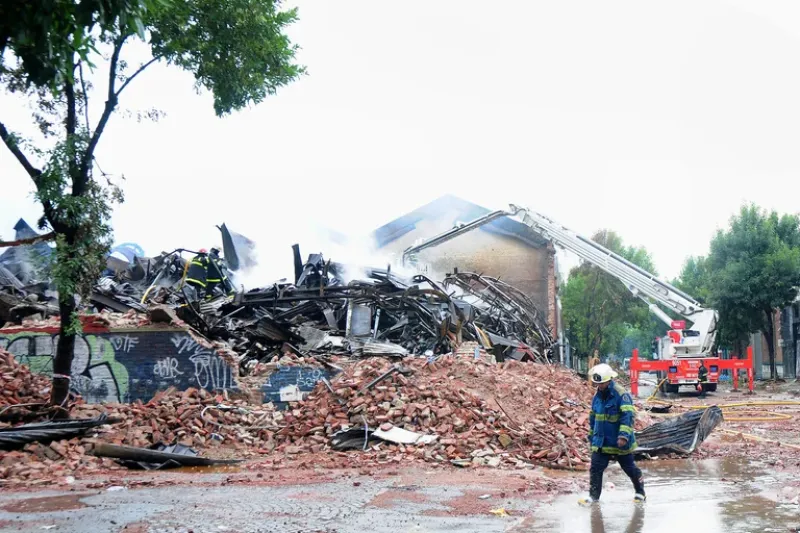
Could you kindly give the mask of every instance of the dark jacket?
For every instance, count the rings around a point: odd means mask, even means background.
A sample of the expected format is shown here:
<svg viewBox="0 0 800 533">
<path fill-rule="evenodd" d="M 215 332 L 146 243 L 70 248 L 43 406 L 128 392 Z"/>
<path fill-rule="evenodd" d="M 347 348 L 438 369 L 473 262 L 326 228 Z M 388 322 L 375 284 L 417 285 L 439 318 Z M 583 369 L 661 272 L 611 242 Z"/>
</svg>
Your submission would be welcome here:
<svg viewBox="0 0 800 533">
<path fill-rule="evenodd" d="M 593 400 L 589 420 L 590 429 L 589 436 L 593 452 L 598 452 L 617 455 L 623 455 L 631 453 L 637 446 L 633 429 L 635 412 L 631 396 L 623 388 L 612 380 L 606 391 L 597 391 Z M 617 441 L 620 436 L 625 437 L 627 441 L 625 448 L 619 448 Z"/>
<path fill-rule="evenodd" d="M 213 291 L 216 286 L 221 285 L 225 294 L 230 296 L 234 291 L 234 287 L 230 280 L 229 280 L 221 263 L 221 259 L 212 255 L 209 260 L 209 263 L 207 269 L 207 279 L 206 281 L 208 285 L 207 290 L 209 294 Z"/>
<path fill-rule="evenodd" d="M 186 277 L 185 282 L 198 288 L 205 289 L 208 282 L 208 270 L 209 260 L 206 254 L 198 254 L 191 260 Z"/>
<path fill-rule="evenodd" d="M 708 382 L 708 371 L 706 367 L 705 366 L 701 366 L 698 370 L 698 379 L 700 383 L 704 383 Z"/>
</svg>

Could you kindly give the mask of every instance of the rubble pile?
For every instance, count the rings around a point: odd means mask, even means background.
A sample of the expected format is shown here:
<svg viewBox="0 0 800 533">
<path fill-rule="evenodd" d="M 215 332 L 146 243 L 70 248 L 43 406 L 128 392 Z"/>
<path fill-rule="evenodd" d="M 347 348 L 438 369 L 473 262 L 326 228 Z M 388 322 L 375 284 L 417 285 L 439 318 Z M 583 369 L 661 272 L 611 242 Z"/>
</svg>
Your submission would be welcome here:
<svg viewBox="0 0 800 533">
<path fill-rule="evenodd" d="M 107 443 L 143 447 L 163 443 L 170 444 L 174 443 L 197 448 L 224 446 L 240 449 L 251 447 L 270 450 L 274 448 L 274 433 L 283 427 L 283 413 L 277 410 L 270 404 L 254 406 L 243 400 L 232 400 L 223 395 L 212 394 L 203 389 L 190 388 L 182 392 L 171 389 L 159 393 L 148 403 L 136 402 L 131 404 L 79 405 L 73 407 L 72 416 L 78 418 L 92 418 L 104 413 L 120 421 L 112 426 L 106 426 L 96 437 Z"/>
<path fill-rule="evenodd" d="M 24 448 L 0 454 L 0 485 L 25 483 L 79 477 L 121 467 L 115 462 L 89 455 L 93 442 L 147 448 L 162 444 L 177 444 L 194 448 L 211 457 L 268 457 L 271 465 L 292 465 L 295 458 L 335 467 L 421 463 L 520 468 L 536 465 L 576 470 L 586 469 L 589 460 L 588 415 L 593 389 L 587 382 L 566 369 L 550 365 L 509 361 L 494 365 L 484 357 L 446 355 L 428 358 L 408 357 L 399 362 L 380 357 L 337 361 L 344 369 L 329 381 L 320 382 L 307 398 L 282 412 L 270 404 L 260 404 L 192 388 L 185 391 L 165 390 L 146 403 L 90 405 L 79 399 L 70 407 L 72 419 L 91 419 L 105 414 L 114 422 L 94 428 L 82 438 L 27 444 Z M 0 350 L 0 371 L 4 393 L 4 404 L 46 402 L 50 384 L 46 377 L 31 374 L 9 354 Z M 356 444 L 345 449 L 337 445 L 345 433 Z M 393 440 L 396 429 L 411 441 Z M 299 360 L 290 352 L 281 359 L 287 362 Z"/>
<path fill-rule="evenodd" d="M 54 441 L 48 445 L 37 443 L 29 443 L 21 450 L 3 452 L 0 462 L 0 486 L 22 485 L 27 486 L 50 484 L 54 480 L 60 479 L 66 484 L 73 482 L 76 474 L 89 474 L 116 467 L 114 463 L 109 460 L 97 458 L 86 454 L 86 447 L 77 439 Z"/>
<path fill-rule="evenodd" d="M 357 362 L 327 385 L 320 383 L 310 396 L 285 413 L 284 422 L 287 427 L 277 432 L 283 441 L 277 449 L 290 454 L 324 451 L 337 433 L 354 427 L 356 436 L 364 427 L 388 431 L 395 427 L 423 435 L 437 436 L 431 444 L 408 445 L 387 443 L 371 444 L 366 448 L 380 460 L 415 460 L 497 466 L 504 463 L 517 466 L 534 463 L 567 468 L 582 468 L 587 464 L 588 400 L 590 391 L 586 383 L 567 371 L 536 364 L 521 364 L 515 361 L 492 365 L 470 359 L 446 357 L 430 364 L 424 359 L 405 360 L 400 368 L 381 358 L 371 358 Z M 516 407 L 505 413 L 506 405 Z M 385 378 L 376 380 L 394 368 Z"/>
<path fill-rule="evenodd" d="M 219 328 L 220 322 L 209 321 L 212 337 L 217 335 L 227 340 L 242 353 L 245 367 L 252 361 L 274 357 L 276 343 L 297 342 L 302 350 L 318 353 L 339 353 L 360 356 L 386 355 L 400 357 L 410 354 L 441 354 L 453 352 L 464 342 L 476 342 L 502 360 L 507 358 L 547 362 L 551 360 L 554 341 L 541 315 L 532 301 L 519 291 L 493 278 L 471 273 L 452 272 L 440 283 L 419 274 L 406 280 L 387 269 L 366 269 L 363 279 L 344 284 L 339 273 L 344 270 L 344 266 L 324 261 L 320 254 L 312 254 L 295 283 L 278 284 L 244 293 L 220 312 L 229 312 L 229 307 L 239 305 L 258 316 L 248 322 L 236 317 L 228 319 L 225 327 Z"/>
<path fill-rule="evenodd" d="M 100 313 L 80 315 L 80 318 L 84 327 L 96 327 L 124 329 L 134 329 L 153 324 L 147 315 L 130 311 L 126 313 L 117 313 L 106 311 Z M 39 318 L 28 317 L 22 320 L 21 324 L 17 325 L 11 324 L 6 324 L 2 329 L 10 331 L 17 330 L 25 330 L 30 328 L 43 329 L 47 328 L 52 329 L 58 329 L 60 326 L 60 319 L 56 315 L 51 317 L 39 319 Z"/>
<path fill-rule="evenodd" d="M 0 348 L 0 408 L 16 405 L 44 404 L 49 400 L 51 381 L 47 376 L 31 373 L 28 367 L 19 363 L 13 355 Z"/>
</svg>

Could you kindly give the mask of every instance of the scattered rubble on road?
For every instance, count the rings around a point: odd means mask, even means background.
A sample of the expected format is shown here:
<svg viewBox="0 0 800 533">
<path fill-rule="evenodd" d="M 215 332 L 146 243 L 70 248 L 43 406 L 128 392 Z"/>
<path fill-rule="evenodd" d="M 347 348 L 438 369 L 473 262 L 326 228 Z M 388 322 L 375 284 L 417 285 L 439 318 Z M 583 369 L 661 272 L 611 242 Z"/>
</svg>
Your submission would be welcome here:
<svg viewBox="0 0 800 533">
<path fill-rule="evenodd" d="M 448 356 L 431 363 L 425 358 L 406 358 L 403 363 L 406 372 L 394 371 L 393 361 L 378 357 L 351 360 L 329 383 L 331 390 L 322 381 L 308 398 L 281 412 L 271 404 L 257 405 L 199 389 L 162 391 L 148 403 L 86 405 L 79 398 L 70 411 L 76 420 L 107 416 L 119 422 L 91 429 L 83 438 L 29 444 L 21 451 L 7 452 L 8 461 L 0 461 L 0 478 L 6 485 L 53 474 L 78 476 L 116 466 L 86 453 L 96 443 L 148 448 L 161 443 L 175 443 L 205 451 L 212 458 L 234 455 L 245 459 L 269 455 L 291 457 L 303 453 L 329 453 L 337 466 L 346 467 L 355 452 L 376 464 L 402 461 L 447 464 L 452 460 L 465 460 L 474 465 L 523 467 L 536 464 L 565 468 L 584 469 L 587 461 L 586 420 L 590 390 L 586 382 L 567 370 L 550 365 L 520 363 L 515 360 L 496 365 L 469 357 Z M 380 442 L 371 444 L 366 451 L 335 453 L 332 438 L 337 431 L 364 427 L 364 422 L 373 436 L 377 429 Z M 16 378 L 24 390 L 33 390 L 40 400 L 42 391 L 29 383 L 47 384 L 17 364 Z M 414 435 L 414 444 L 396 443 Z M 0 352 L 3 359 L 13 361 L 13 356 Z M 25 404 L 29 398 L 20 395 L 16 399 Z"/>
</svg>

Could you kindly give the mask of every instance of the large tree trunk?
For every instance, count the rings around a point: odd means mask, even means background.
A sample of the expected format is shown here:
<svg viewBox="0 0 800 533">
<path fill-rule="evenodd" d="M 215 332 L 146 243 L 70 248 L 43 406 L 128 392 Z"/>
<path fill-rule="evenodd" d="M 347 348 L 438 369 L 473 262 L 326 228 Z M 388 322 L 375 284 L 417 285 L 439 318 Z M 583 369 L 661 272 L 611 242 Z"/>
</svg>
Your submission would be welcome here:
<svg viewBox="0 0 800 533">
<path fill-rule="evenodd" d="M 73 315 L 77 308 L 77 302 L 74 294 L 65 294 L 59 290 L 59 305 L 60 323 L 59 338 L 53 363 L 53 377 L 50 403 L 54 406 L 65 406 L 69 396 L 71 379 L 71 368 L 74 356 L 75 336 L 75 328 L 73 322 Z M 72 260 L 73 249 L 75 242 L 75 229 L 69 229 L 65 236 L 66 246 L 68 247 L 67 260 Z M 59 411 L 58 415 L 67 417 L 67 410 Z M 66 275 L 72 275 L 71 271 Z"/>
<path fill-rule="evenodd" d="M 765 322 L 766 325 L 765 330 L 765 335 L 768 347 L 770 368 L 770 380 L 776 380 L 777 378 L 775 355 L 774 322 L 773 310 L 766 311 L 767 319 Z"/>
<path fill-rule="evenodd" d="M 61 323 L 56 353 L 53 363 L 53 379 L 50 404 L 57 406 L 63 406 L 68 398 L 70 387 L 71 366 L 73 361 L 75 341 L 75 335 L 72 325 L 72 316 L 76 309 L 76 301 L 73 295 L 60 295 L 60 302 L 59 306 Z"/>
</svg>

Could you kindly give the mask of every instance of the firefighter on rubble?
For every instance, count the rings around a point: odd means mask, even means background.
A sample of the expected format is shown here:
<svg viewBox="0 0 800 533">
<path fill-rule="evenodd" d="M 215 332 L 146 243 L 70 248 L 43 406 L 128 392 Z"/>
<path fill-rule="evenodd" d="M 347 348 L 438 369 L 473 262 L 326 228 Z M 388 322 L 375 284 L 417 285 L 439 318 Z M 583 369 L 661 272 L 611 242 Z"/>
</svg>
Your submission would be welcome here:
<svg viewBox="0 0 800 533">
<path fill-rule="evenodd" d="M 212 248 L 209 254 L 206 249 L 201 249 L 197 255 L 192 259 L 188 267 L 185 282 L 196 291 L 198 299 L 202 297 L 209 299 L 221 294 L 231 296 L 235 291 L 233 285 L 227 276 L 226 271 L 221 259 L 217 248 Z"/>
<path fill-rule="evenodd" d="M 646 499 L 642 474 L 634 462 L 633 451 L 637 448 L 633 429 L 635 412 L 631 396 L 623 387 L 612 380 L 618 375 L 608 364 L 599 364 L 589 370 L 592 383 L 598 389 L 593 399 L 589 419 L 589 439 L 592 451 L 590 471 L 590 494 L 588 499 L 584 499 L 580 503 L 590 503 L 598 501 L 602 491 L 604 471 L 612 459 L 616 459 L 622 469 L 631 480 L 635 491 L 634 501 L 642 502 Z"/>
</svg>

